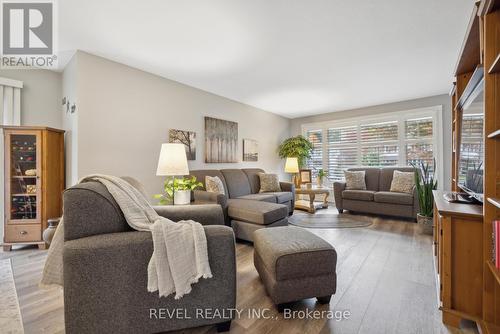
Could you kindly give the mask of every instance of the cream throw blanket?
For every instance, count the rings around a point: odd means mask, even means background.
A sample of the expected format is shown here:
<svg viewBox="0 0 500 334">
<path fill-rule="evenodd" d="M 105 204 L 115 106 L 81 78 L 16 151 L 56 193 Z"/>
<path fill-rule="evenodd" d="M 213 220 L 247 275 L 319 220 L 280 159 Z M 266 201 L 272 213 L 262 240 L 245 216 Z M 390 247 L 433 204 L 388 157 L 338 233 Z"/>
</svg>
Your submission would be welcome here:
<svg viewBox="0 0 500 334">
<path fill-rule="evenodd" d="M 191 292 L 191 284 L 196 283 L 201 277 L 206 278 L 212 277 L 208 259 L 207 244 L 205 233 L 202 225 L 191 220 L 186 221 L 174 222 L 158 215 L 141 193 L 127 182 L 119 177 L 103 175 L 89 175 L 78 182 L 97 181 L 103 184 L 114 198 L 121 209 L 128 224 L 134 229 L 140 231 L 151 231 L 152 235 L 154 250 L 148 265 L 148 292 L 159 291 L 159 297 L 167 296 L 175 292 L 175 300 Z M 64 219 L 61 219 L 49 249 L 40 286 L 63 285 L 63 269 Z"/>
</svg>

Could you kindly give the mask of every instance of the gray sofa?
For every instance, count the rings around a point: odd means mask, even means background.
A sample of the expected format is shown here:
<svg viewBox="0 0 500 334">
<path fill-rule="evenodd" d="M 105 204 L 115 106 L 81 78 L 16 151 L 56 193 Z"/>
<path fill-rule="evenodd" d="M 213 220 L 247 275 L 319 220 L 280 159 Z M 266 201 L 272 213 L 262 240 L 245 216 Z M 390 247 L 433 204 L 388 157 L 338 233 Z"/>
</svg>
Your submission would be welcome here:
<svg viewBox="0 0 500 334">
<path fill-rule="evenodd" d="M 64 236 L 65 240 L 63 253 L 65 326 L 67 333 L 155 333 L 214 324 L 221 331 L 228 330 L 232 319 L 224 318 L 204 319 L 195 317 L 195 309 L 230 310 L 236 307 L 236 269 L 234 235 L 232 229 L 224 225 L 224 216 L 219 205 L 175 206 L 154 207 L 160 215 L 176 221 L 183 219 L 192 219 L 204 225 L 207 240 L 209 261 L 213 275 L 212 279 L 202 279 L 193 286 L 191 293 L 178 300 L 171 296 L 159 298 L 158 293 L 147 292 L 147 267 L 153 251 L 151 233 L 132 230 L 126 222 L 120 208 L 103 185 L 96 182 L 87 182 L 70 188 L 64 192 Z M 157 318 L 162 309 L 171 311 L 177 309 L 185 310 L 191 318 Z"/>
<path fill-rule="evenodd" d="M 379 168 L 367 167 L 365 168 L 351 168 L 347 171 L 365 171 L 366 190 L 345 190 L 346 184 L 342 181 L 334 182 L 334 192 L 335 204 L 340 213 L 346 210 L 357 212 L 369 213 L 411 218 L 415 219 L 419 209 L 419 204 L 415 189 L 412 194 L 392 192 L 390 190 L 393 174 L 395 170 L 406 172 L 416 171 L 411 167 L 389 167 Z"/>
<path fill-rule="evenodd" d="M 253 242 L 253 232 L 260 228 L 264 228 L 289 225 L 287 217 L 293 213 L 295 197 L 295 188 L 292 182 L 280 182 L 281 192 L 273 192 L 259 193 L 260 187 L 260 179 L 258 174 L 265 172 L 261 169 L 255 168 L 249 169 L 194 170 L 190 171 L 190 175 L 195 176 L 205 186 L 205 176 L 219 177 L 223 184 L 226 195 L 208 192 L 204 190 L 195 190 L 193 193 L 193 198 L 196 203 L 217 203 L 222 207 L 225 217 L 226 225 L 233 227 L 236 238 Z"/>
</svg>

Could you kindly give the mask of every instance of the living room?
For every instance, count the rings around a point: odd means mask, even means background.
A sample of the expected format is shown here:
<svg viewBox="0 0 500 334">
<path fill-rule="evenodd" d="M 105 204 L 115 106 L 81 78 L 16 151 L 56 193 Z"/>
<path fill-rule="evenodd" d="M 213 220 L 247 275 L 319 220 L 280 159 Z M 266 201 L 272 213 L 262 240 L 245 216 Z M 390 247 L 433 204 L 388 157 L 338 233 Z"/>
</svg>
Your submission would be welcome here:
<svg viewBox="0 0 500 334">
<path fill-rule="evenodd" d="M 107 1 L 45 0 L 37 2 L 2 1 L 2 59 L 0 69 L 0 200 L 0 269 L 0 333 L 155 333 L 172 331 L 186 333 L 500 333 L 500 230 L 499 149 L 500 2 L 492 0 L 349 3 L 334 1 L 248 2 L 150 1 L 139 3 Z"/>
</svg>

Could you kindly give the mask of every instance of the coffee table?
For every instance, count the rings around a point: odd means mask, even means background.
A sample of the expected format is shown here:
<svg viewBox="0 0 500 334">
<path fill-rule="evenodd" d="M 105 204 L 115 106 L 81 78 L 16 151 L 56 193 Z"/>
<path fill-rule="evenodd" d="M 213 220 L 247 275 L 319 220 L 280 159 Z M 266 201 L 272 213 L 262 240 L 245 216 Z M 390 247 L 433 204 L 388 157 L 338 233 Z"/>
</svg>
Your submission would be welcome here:
<svg viewBox="0 0 500 334">
<path fill-rule="evenodd" d="M 310 213 L 315 213 L 317 209 L 328 208 L 329 188 L 325 187 L 312 186 L 311 188 L 297 188 L 295 192 L 296 196 L 296 199 L 294 208 L 296 209 L 308 211 Z M 323 201 L 315 201 L 316 195 L 325 195 Z M 299 195 L 308 195 L 310 200 L 299 199 Z"/>
</svg>

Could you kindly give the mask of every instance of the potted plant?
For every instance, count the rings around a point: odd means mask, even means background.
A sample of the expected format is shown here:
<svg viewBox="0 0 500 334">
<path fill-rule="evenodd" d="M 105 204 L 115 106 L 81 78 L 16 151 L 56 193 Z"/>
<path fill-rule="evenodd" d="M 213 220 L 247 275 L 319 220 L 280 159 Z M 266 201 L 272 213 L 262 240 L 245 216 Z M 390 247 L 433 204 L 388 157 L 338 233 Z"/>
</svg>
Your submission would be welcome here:
<svg viewBox="0 0 500 334">
<path fill-rule="evenodd" d="M 182 205 L 189 204 L 191 199 L 191 191 L 203 186 L 202 183 L 197 181 L 196 177 L 192 176 L 191 178 L 176 178 L 165 181 L 164 186 L 164 194 L 157 194 L 153 197 L 159 200 L 159 204 L 164 205 L 171 203 L 173 198 L 174 205 Z"/>
<path fill-rule="evenodd" d="M 288 157 L 297 157 L 299 168 L 305 167 L 306 159 L 310 158 L 311 152 L 313 148 L 313 144 L 303 136 L 299 135 L 287 139 L 280 144 L 278 148 L 278 153 L 281 159 L 285 159 Z"/>
<path fill-rule="evenodd" d="M 319 169 L 317 175 L 317 182 L 319 187 L 322 187 L 323 185 L 324 178 L 326 177 L 328 173 L 322 169 Z"/>
<path fill-rule="evenodd" d="M 437 180 L 435 180 L 434 175 L 430 173 L 430 165 L 421 161 L 420 165 L 414 164 L 410 164 L 416 169 L 415 176 L 415 185 L 419 203 L 419 212 L 417 215 L 417 223 L 420 227 L 421 233 L 432 235 L 433 233 L 433 190 L 437 189 Z M 433 161 L 432 167 L 435 167 L 435 161 Z M 433 168 L 434 172 L 435 168 Z"/>
</svg>

